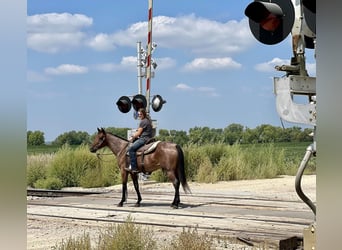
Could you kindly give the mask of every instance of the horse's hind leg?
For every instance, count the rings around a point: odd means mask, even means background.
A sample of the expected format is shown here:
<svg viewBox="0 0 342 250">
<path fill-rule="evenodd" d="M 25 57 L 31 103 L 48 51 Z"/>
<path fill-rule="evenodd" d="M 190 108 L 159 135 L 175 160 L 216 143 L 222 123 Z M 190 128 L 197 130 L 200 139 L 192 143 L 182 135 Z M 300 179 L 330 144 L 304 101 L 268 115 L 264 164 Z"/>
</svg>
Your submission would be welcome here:
<svg viewBox="0 0 342 250">
<path fill-rule="evenodd" d="M 138 200 L 137 201 L 135 205 L 137 207 L 141 206 L 140 205 L 140 203 L 142 199 L 139 188 L 138 178 L 138 174 L 136 173 L 135 173 L 131 174 L 131 175 L 133 182 L 135 190 L 136 191 Z"/>
<path fill-rule="evenodd" d="M 175 190 L 175 194 L 174 199 L 171 205 L 172 208 L 178 208 L 180 201 L 180 197 L 179 192 L 180 182 L 177 178 L 173 178 L 172 182 Z"/>
</svg>

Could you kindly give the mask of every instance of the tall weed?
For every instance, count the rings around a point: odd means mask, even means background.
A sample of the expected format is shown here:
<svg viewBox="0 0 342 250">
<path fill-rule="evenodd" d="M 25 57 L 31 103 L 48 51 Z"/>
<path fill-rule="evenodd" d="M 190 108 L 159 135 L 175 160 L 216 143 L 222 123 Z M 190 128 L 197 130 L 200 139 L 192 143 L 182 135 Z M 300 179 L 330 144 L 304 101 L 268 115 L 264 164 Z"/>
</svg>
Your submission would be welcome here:
<svg viewBox="0 0 342 250">
<path fill-rule="evenodd" d="M 213 241 L 211 237 L 207 234 L 203 234 L 203 235 L 199 234 L 196 228 L 193 229 L 189 228 L 186 231 L 183 227 L 183 231 L 180 234 L 173 238 L 169 247 L 165 247 L 166 250 L 185 250 L 183 249 L 192 250 L 207 250 L 214 249 L 213 245 Z"/>
<path fill-rule="evenodd" d="M 128 216 L 124 224 L 118 224 L 111 226 L 104 231 L 100 233 L 98 244 L 96 249 L 103 250 L 111 249 L 130 250 L 150 250 L 157 249 L 157 244 L 155 239 L 154 241 L 154 236 L 153 231 L 148 228 L 144 228 L 141 226 L 135 224 L 131 216 Z"/>
<path fill-rule="evenodd" d="M 45 179 L 47 176 L 47 172 L 49 164 L 52 162 L 54 154 L 40 154 L 38 155 L 31 155 L 27 156 L 27 165 L 26 178 L 27 186 L 31 187 L 35 187 L 35 183 L 39 180 L 41 179 Z"/>
<path fill-rule="evenodd" d="M 245 174 L 246 170 L 248 167 L 245 162 L 245 156 L 243 151 L 239 145 L 235 143 L 235 145 L 226 147 L 226 152 L 225 154 L 220 160 L 216 167 L 217 174 L 218 178 L 218 181 L 225 181 L 234 180 L 245 179 Z"/>
<path fill-rule="evenodd" d="M 53 247 L 51 248 L 54 250 L 90 250 L 92 249 L 91 245 L 91 241 L 89 233 L 85 233 L 85 231 L 82 237 L 77 237 L 77 238 L 70 236 L 69 239 L 65 240 L 62 240 L 62 242 L 58 243 Z"/>
<path fill-rule="evenodd" d="M 196 179 L 197 182 L 209 183 L 213 183 L 217 181 L 217 174 L 215 170 L 214 169 L 213 165 L 208 156 L 206 157 L 204 157 L 198 168 Z"/>
</svg>

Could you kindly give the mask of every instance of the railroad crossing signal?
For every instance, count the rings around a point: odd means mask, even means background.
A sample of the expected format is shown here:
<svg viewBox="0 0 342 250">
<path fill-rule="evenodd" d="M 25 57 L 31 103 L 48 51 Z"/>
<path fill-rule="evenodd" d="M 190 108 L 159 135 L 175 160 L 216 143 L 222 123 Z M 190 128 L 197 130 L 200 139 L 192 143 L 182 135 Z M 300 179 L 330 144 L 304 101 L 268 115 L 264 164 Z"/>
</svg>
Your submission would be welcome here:
<svg viewBox="0 0 342 250">
<path fill-rule="evenodd" d="M 164 101 L 163 98 L 159 95 L 155 95 L 152 100 L 152 108 L 155 112 L 159 112 L 161 109 L 164 103 L 166 103 L 165 99 Z"/>
<path fill-rule="evenodd" d="M 316 37 L 316 0 L 302 0 L 303 13 L 304 19 L 304 30 L 303 28 L 305 43 L 305 47 L 310 49 L 314 49 L 315 45 L 314 41 Z"/>
<path fill-rule="evenodd" d="M 125 96 L 121 96 L 116 103 L 116 106 L 117 104 L 119 110 L 123 113 L 128 113 L 130 111 L 131 107 L 131 101 L 129 97 Z"/>
<path fill-rule="evenodd" d="M 316 0 L 255 0 L 245 8 L 245 14 L 249 19 L 249 25 L 252 33 L 256 39 L 262 43 L 269 45 L 277 44 L 285 39 L 292 31 L 292 37 L 303 36 L 305 48 L 315 49 L 316 27 Z"/>
<path fill-rule="evenodd" d="M 132 100 L 132 104 L 135 111 L 137 111 L 141 108 L 146 108 L 147 102 L 146 97 L 144 95 L 138 94 L 134 96 Z"/>
<path fill-rule="evenodd" d="M 304 17 L 305 21 L 307 25 L 314 34 L 316 34 L 316 0 L 302 0 L 303 9 Z"/>
<path fill-rule="evenodd" d="M 272 0 L 268 1 L 264 0 L 256 0 L 249 4 L 245 10 L 245 14 L 249 19 L 249 23 L 252 33 L 256 39 L 262 43 L 269 45 L 277 44 L 285 39 L 291 31 L 293 26 L 295 17 L 295 13 L 293 5 L 290 0 Z"/>
<path fill-rule="evenodd" d="M 136 94 L 138 95 L 133 96 L 132 101 L 129 97 L 125 96 L 121 96 L 116 103 L 116 106 L 117 104 L 119 110 L 123 113 L 128 113 L 131 109 L 132 105 L 135 111 L 137 111 L 141 108 L 146 108 L 147 106 L 147 101 L 145 96 L 141 94 Z M 151 104 L 152 108 L 155 112 L 159 112 L 166 101 L 159 95 L 155 95 L 152 100 Z"/>
</svg>

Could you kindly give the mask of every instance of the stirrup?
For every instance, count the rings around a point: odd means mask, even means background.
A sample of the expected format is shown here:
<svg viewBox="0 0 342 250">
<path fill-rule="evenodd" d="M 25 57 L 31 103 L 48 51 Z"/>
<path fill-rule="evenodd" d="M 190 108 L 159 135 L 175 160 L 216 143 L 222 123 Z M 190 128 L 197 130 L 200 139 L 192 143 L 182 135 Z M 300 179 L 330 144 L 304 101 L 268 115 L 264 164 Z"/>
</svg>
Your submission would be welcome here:
<svg viewBox="0 0 342 250">
<path fill-rule="evenodd" d="M 140 171 L 137 169 L 132 169 L 132 168 L 131 164 L 130 166 L 125 168 L 125 170 L 130 172 L 133 173 L 137 173 Z"/>
</svg>

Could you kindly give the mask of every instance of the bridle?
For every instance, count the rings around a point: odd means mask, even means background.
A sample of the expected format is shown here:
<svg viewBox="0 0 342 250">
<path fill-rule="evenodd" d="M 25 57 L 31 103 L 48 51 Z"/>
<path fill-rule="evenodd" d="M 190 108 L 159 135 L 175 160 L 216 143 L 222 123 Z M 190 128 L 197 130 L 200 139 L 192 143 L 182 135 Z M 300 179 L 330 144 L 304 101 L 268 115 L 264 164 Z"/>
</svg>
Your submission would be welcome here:
<svg viewBox="0 0 342 250">
<path fill-rule="evenodd" d="M 94 151 L 95 152 L 100 148 L 106 139 L 106 136 L 104 136 L 104 137 L 100 139 L 98 143 L 94 146 L 92 148 Z"/>
</svg>

